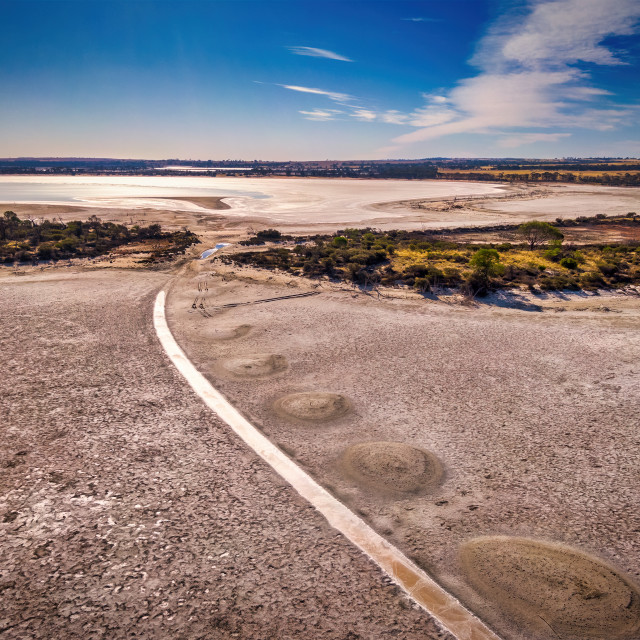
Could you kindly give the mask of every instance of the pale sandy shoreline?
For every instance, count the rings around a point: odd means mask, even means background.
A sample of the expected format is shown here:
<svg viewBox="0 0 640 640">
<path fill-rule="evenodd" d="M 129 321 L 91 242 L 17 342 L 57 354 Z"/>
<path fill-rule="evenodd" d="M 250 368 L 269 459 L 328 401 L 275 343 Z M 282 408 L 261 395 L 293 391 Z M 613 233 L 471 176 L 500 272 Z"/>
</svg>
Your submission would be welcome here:
<svg viewBox="0 0 640 640">
<path fill-rule="evenodd" d="M 178 209 L 179 224 L 194 224 L 196 232 L 217 230 L 221 219 L 227 228 L 252 227 L 276 227 L 289 232 L 324 232 L 347 226 L 370 226 L 382 229 L 402 228 L 421 229 L 516 223 L 531 219 L 552 220 L 558 217 L 588 216 L 603 213 L 615 215 L 640 210 L 640 190 L 620 187 L 597 187 L 562 185 L 532 186 L 450 182 L 419 183 L 415 181 L 362 181 L 327 179 L 284 178 L 272 182 L 278 188 L 262 189 L 268 197 L 258 198 L 233 194 L 207 197 L 185 194 L 99 199 L 68 204 L 58 203 L 6 203 L 0 205 L 32 215 L 65 215 L 64 207 L 72 207 L 75 214 L 82 210 L 116 221 L 125 221 L 133 217 L 151 219 L 155 222 L 170 224 L 172 212 Z M 246 187 L 260 189 L 258 179 L 213 179 L 217 189 Z M 189 177 L 178 183 L 187 188 L 192 182 Z M 176 206 L 178 201 L 185 202 L 183 207 Z"/>
</svg>

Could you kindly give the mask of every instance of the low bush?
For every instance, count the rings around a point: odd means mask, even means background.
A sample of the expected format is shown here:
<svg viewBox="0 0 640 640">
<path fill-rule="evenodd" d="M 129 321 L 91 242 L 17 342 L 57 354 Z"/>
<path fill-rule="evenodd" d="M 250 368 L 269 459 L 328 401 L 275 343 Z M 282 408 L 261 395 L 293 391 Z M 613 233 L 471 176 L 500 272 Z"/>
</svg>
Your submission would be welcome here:
<svg viewBox="0 0 640 640">
<path fill-rule="evenodd" d="M 571 270 L 576 270 L 578 267 L 578 263 L 576 259 L 572 257 L 565 257 L 560 260 L 560 264 L 561 266 Z"/>
</svg>

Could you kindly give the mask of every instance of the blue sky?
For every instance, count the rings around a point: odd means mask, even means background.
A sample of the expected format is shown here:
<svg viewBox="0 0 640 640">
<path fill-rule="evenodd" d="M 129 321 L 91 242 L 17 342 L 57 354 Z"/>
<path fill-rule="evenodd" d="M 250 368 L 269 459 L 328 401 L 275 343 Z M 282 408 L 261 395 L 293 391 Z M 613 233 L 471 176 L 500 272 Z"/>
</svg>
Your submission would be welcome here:
<svg viewBox="0 0 640 640">
<path fill-rule="evenodd" d="M 2 0 L 0 11 L 4 33 L 0 41 L 0 156 L 67 156 L 208 159 L 352 159 L 451 156 L 501 157 L 640 156 L 640 0 L 260 0 Z"/>
</svg>

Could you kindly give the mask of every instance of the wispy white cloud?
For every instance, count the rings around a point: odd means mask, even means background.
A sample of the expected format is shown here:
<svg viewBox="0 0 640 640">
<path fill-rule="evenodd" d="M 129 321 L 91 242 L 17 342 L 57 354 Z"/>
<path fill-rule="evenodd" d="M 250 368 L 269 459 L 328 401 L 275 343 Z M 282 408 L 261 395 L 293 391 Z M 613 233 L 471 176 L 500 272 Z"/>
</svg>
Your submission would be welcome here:
<svg viewBox="0 0 640 640">
<path fill-rule="evenodd" d="M 316 121 L 328 121 L 335 120 L 337 115 L 345 113 L 341 110 L 331 109 L 315 109 L 311 111 L 302 110 L 298 112 L 303 115 L 307 120 Z"/>
<path fill-rule="evenodd" d="M 500 140 L 498 144 L 502 147 L 507 148 L 515 148 L 523 145 L 532 144 L 538 142 L 556 142 L 560 139 L 569 137 L 573 134 L 567 133 L 539 133 L 524 133 L 504 138 Z"/>
<path fill-rule="evenodd" d="M 407 21 L 419 23 L 422 22 L 439 22 L 442 20 L 437 18 L 421 17 L 413 17 L 411 18 L 402 18 L 403 21 Z"/>
<path fill-rule="evenodd" d="M 434 104 L 445 104 L 450 100 L 446 96 L 437 94 L 425 93 L 421 93 L 424 100 L 428 102 Z"/>
<path fill-rule="evenodd" d="M 294 47 L 289 47 L 289 50 L 296 55 L 304 56 L 315 57 L 348 62 L 353 62 L 353 60 L 349 58 L 328 50 L 317 48 L 301 46 L 296 46 Z"/>
<path fill-rule="evenodd" d="M 393 140 L 398 146 L 460 133 L 495 133 L 522 128 L 584 127 L 604 130 L 616 127 L 626 118 L 632 117 L 635 107 L 599 108 L 588 104 L 610 94 L 591 85 L 589 76 L 575 65 L 580 62 L 613 65 L 623 64 L 618 53 L 602 44 L 606 37 L 612 35 L 628 35 L 636 32 L 640 15 L 640 3 L 636 0 L 617 0 L 613 2 L 598 0 L 530 0 L 528 14 L 507 16 L 496 25 L 482 42 L 472 61 L 481 68 L 476 77 L 461 80 L 451 91 L 425 97 L 427 105 L 404 119 L 395 114 L 389 121 L 420 126 L 418 130 L 399 136 Z"/>
<path fill-rule="evenodd" d="M 325 96 L 334 101 L 341 104 L 346 104 L 354 101 L 354 98 L 348 94 L 338 92 L 328 91 L 320 89 L 294 85 L 288 85 L 280 84 L 279 86 L 292 91 L 317 95 Z"/>
<path fill-rule="evenodd" d="M 369 109 L 361 108 L 354 108 L 352 112 L 349 115 L 361 121 L 371 122 L 377 119 L 378 115 L 373 111 Z"/>
<path fill-rule="evenodd" d="M 549 0 L 542 2 L 536 2 L 531 13 L 523 25 L 516 33 L 508 34 L 502 43 L 502 53 L 506 61 L 514 61 L 527 67 L 534 67 L 539 65 L 570 64 L 579 61 L 610 65 L 623 63 L 614 52 L 600 43 L 607 35 L 629 35 L 633 33 L 635 25 L 640 14 L 640 7 L 637 0 L 616 0 L 612 1 L 594 0 Z"/>
<path fill-rule="evenodd" d="M 424 107 L 416 109 L 409 115 L 408 124 L 415 127 L 429 127 L 443 124 L 450 121 L 456 117 L 456 112 L 452 109 L 440 103 L 430 104 Z"/>
<path fill-rule="evenodd" d="M 409 115 L 401 112 L 397 110 L 389 110 L 380 114 L 379 118 L 382 122 L 390 124 L 404 125 L 408 123 Z"/>
<path fill-rule="evenodd" d="M 438 95 L 432 96 L 424 94 L 427 104 L 410 112 L 404 112 L 397 110 L 378 111 L 374 109 L 361 106 L 347 105 L 351 110 L 348 115 L 358 120 L 368 122 L 379 122 L 388 124 L 418 127 L 427 127 L 445 123 L 456 117 L 457 112 L 447 105 L 448 99 Z"/>
</svg>

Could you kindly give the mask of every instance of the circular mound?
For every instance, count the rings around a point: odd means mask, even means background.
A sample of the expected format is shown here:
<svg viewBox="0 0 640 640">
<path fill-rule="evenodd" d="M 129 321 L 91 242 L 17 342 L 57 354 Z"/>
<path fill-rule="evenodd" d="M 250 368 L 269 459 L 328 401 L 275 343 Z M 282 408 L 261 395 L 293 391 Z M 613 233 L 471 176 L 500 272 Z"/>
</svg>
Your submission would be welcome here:
<svg viewBox="0 0 640 640">
<path fill-rule="evenodd" d="M 230 328 L 220 328 L 216 329 L 212 332 L 211 337 L 216 340 L 228 340 L 242 337 L 248 334 L 252 327 L 252 326 L 247 324 L 243 324 L 236 327 Z"/>
<path fill-rule="evenodd" d="M 303 392 L 290 394 L 279 399 L 273 405 L 275 411 L 280 414 L 302 420 L 315 422 L 332 420 L 342 416 L 350 411 L 351 406 L 347 398 L 339 394 L 323 392 Z"/>
<path fill-rule="evenodd" d="M 640 627 L 640 595 L 636 587 L 612 568 L 595 558 L 574 549 L 524 538 L 495 536 L 477 538 L 463 545 L 461 552 L 462 565 L 475 589 L 529 628 L 544 636 L 581 639 L 624 638 L 637 638 Z"/>
<path fill-rule="evenodd" d="M 349 477 L 365 488 L 372 489 L 378 492 L 405 493 L 415 493 L 438 483 L 442 476 L 442 466 L 437 457 L 430 453 L 403 443 L 382 441 L 356 444 L 346 449 L 340 461 L 343 472 Z"/>
<path fill-rule="evenodd" d="M 252 355 L 233 358 L 222 361 L 220 365 L 223 371 L 238 377 L 249 378 L 255 378 L 269 376 L 284 370 L 287 368 L 287 362 L 285 357 L 281 355 L 271 354 L 254 354 Z"/>
</svg>

